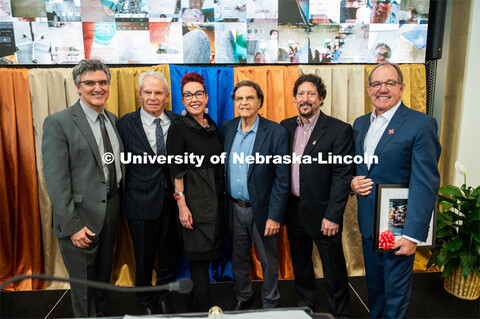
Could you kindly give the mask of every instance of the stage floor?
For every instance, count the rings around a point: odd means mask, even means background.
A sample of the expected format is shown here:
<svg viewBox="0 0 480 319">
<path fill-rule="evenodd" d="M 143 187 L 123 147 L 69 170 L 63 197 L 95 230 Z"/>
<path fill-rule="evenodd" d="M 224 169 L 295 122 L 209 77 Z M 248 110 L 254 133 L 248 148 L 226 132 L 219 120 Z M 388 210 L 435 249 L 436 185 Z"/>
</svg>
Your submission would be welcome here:
<svg viewBox="0 0 480 319">
<path fill-rule="evenodd" d="M 480 318 L 480 300 L 470 301 L 458 299 L 445 291 L 439 273 L 414 273 L 412 297 L 409 310 L 409 318 Z M 3 292 L 0 295 L 1 303 L 1 309 L 0 318 L 65 318 L 72 317 L 70 290 L 44 290 L 38 291 Z M 352 318 L 368 318 L 369 314 L 368 309 L 366 282 L 365 277 L 349 277 L 352 314 Z M 134 294 L 128 293 L 111 292 L 109 303 L 109 316 L 122 316 L 126 314 L 134 315 L 138 314 L 136 299 Z M 214 304 L 226 310 L 232 305 L 234 296 L 232 289 L 232 282 L 210 284 Z M 284 308 L 296 306 L 294 280 L 280 280 L 279 289 L 281 296 L 278 307 Z M 169 295 L 171 308 L 179 313 L 187 312 L 186 296 L 175 293 Z M 322 279 L 316 280 L 319 293 L 317 297 L 316 312 L 323 313 L 328 312 L 325 297 L 324 283 Z M 260 292 L 262 281 L 257 281 L 253 283 L 255 303 L 248 309 L 261 309 Z"/>
</svg>

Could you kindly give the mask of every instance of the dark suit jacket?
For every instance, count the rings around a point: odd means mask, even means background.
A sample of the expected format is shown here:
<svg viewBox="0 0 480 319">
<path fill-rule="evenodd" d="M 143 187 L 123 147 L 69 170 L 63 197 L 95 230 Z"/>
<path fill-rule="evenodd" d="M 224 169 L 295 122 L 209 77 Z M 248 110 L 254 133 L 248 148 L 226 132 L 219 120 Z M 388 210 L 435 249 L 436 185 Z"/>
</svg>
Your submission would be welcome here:
<svg viewBox="0 0 480 319">
<path fill-rule="evenodd" d="M 267 219 L 271 219 L 280 223 L 284 222 L 285 213 L 289 190 L 289 167 L 285 164 L 250 164 L 248 175 L 248 190 L 255 222 L 260 233 L 263 235 L 265 231 L 265 224 Z M 288 154 L 288 135 L 285 129 L 277 123 L 271 121 L 259 116 L 259 123 L 256 137 L 253 148 L 252 155 L 256 153 L 263 155 L 279 155 L 283 156 Z M 238 117 L 223 123 L 221 132 L 224 149 L 227 155 L 228 160 L 233 141 L 241 117 Z M 228 184 L 228 165 L 225 165 L 226 185 Z"/>
<path fill-rule="evenodd" d="M 409 190 L 407 214 L 404 229 L 404 235 L 422 241 L 426 240 L 432 212 L 435 206 L 440 180 L 438 168 L 438 162 L 441 152 L 441 148 L 437 134 L 437 124 L 435 119 L 423 113 L 410 109 L 402 103 L 385 130 L 375 150 L 375 154 L 378 158 L 378 164 L 372 164 L 370 171 L 365 163 L 356 165 L 356 175 L 371 178 L 374 183 L 374 188 L 368 196 L 357 196 L 359 225 L 362 236 L 366 238 L 373 238 L 376 185 L 381 183 L 394 184 L 409 184 Z M 355 155 L 364 155 L 364 140 L 370 124 L 370 113 L 356 119 L 353 126 L 355 145 Z"/>
<path fill-rule="evenodd" d="M 126 170 L 124 188 L 124 213 L 126 217 L 135 219 L 152 220 L 159 218 L 161 214 L 165 195 L 165 188 L 168 187 L 171 191 L 171 196 L 173 196 L 173 188 L 168 171 L 168 166 L 156 163 L 152 164 L 131 164 L 126 165 Z M 149 143 L 143 127 L 140 115 L 140 107 L 134 112 L 126 114 L 117 121 L 117 128 L 123 142 L 125 148 L 125 152 L 129 152 L 133 155 L 142 155 L 146 153 L 149 155 L 156 155 Z M 179 119 L 180 115 L 168 111 L 164 111 L 170 119 L 173 122 Z"/>
<path fill-rule="evenodd" d="M 68 237 L 86 226 L 95 234 L 99 234 L 103 226 L 107 202 L 107 187 L 103 169 L 102 161 L 95 138 L 78 100 L 73 106 L 49 116 L 45 120 L 43 126 L 42 151 L 45 179 L 52 206 L 54 233 L 56 237 Z M 105 109 L 115 131 L 116 116 Z M 123 152 L 123 145 L 117 131 L 117 136 L 120 146 L 120 152 Z"/>
<path fill-rule="evenodd" d="M 321 164 L 314 162 L 310 164 L 300 164 L 300 214 L 307 234 L 313 237 L 318 237 L 321 233 L 321 226 L 323 218 L 338 224 L 342 224 L 344 211 L 348 199 L 353 166 L 349 164 Z M 330 151 L 332 155 L 353 155 L 353 138 L 352 129 L 350 125 L 335 118 L 326 115 L 322 112 L 319 117 L 304 151 L 303 155 L 309 155 L 313 158 L 317 158 L 321 152 L 325 161 Z M 294 135 L 297 127 L 297 116 L 281 121 L 281 124 L 289 131 L 290 145 L 292 152 Z M 289 223 L 289 214 L 287 214 L 287 223 Z"/>
</svg>

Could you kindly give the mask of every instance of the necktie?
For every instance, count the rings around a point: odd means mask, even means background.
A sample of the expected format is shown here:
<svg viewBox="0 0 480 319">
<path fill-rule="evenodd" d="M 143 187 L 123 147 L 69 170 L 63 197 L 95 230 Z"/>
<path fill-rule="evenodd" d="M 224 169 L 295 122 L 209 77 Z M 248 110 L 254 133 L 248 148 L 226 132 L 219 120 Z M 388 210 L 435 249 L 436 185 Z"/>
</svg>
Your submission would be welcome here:
<svg viewBox="0 0 480 319">
<path fill-rule="evenodd" d="M 156 141 L 157 155 L 166 155 L 166 149 L 165 145 L 164 136 L 162 128 L 160 124 L 160 118 L 158 118 L 153 121 L 156 123 L 156 128 L 155 133 L 156 137 Z"/>
<path fill-rule="evenodd" d="M 113 150 L 106 128 L 105 123 L 106 119 L 103 114 L 99 114 L 100 125 L 102 138 L 104 146 L 104 153 L 108 152 L 113 154 Z M 112 195 L 113 195 L 117 188 L 116 174 L 115 161 L 111 161 L 113 163 L 107 164 L 108 172 L 108 187 L 107 192 Z"/>
</svg>

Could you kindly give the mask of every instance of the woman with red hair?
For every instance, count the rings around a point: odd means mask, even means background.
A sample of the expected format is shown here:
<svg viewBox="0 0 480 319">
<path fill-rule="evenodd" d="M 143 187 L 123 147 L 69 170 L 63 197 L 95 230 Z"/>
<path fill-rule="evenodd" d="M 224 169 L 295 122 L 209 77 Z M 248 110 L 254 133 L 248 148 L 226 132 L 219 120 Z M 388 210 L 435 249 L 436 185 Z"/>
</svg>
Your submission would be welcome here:
<svg viewBox="0 0 480 319">
<path fill-rule="evenodd" d="M 209 311 L 210 299 L 209 287 L 210 279 L 208 270 L 211 261 L 220 257 L 224 233 L 223 214 L 224 173 L 222 164 L 211 160 L 212 156 L 220 156 L 222 152 L 222 145 L 216 123 L 208 116 L 206 106 L 208 99 L 203 77 L 194 71 L 184 75 L 181 81 L 182 101 L 185 107 L 182 118 L 171 125 L 167 139 L 167 154 L 172 155 L 180 155 L 184 160 L 189 155 L 189 161 L 178 163 L 169 164 L 169 169 L 174 182 L 179 218 L 179 232 L 185 256 L 189 260 L 191 276 L 194 283 L 194 311 Z M 190 153 L 196 156 L 203 156 L 203 162 L 198 161 L 192 162 Z"/>
</svg>

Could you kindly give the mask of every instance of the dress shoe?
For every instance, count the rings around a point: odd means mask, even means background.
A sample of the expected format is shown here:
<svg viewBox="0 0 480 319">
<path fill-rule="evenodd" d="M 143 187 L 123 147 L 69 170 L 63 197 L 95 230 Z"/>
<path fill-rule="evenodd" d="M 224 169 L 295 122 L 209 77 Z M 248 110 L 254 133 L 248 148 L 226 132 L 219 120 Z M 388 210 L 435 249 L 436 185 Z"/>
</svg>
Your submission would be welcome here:
<svg viewBox="0 0 480 319">
<path fill-rule="evenodd" d="M 230 310 L 235 311 L 237 311 L 245 309 L 249 306 L 253 304 L 253 296 L 249 299 L 245 301 L 241 301 L 237 299 L 234 302 Z"/>
<path fill-rule="evenodd" d="M 153 313 L 152 309 L 149 307 L 143 304 L 140 304 L 139 307 L 139 311 L 141 315 L 152 315 Z"/>
<path fill-rule="evenodd" d="M 158 301 L 156 305 L 157 307 L 158 312 L 156 313 L 163 314 L 169 314 L 170 312 L 170 308 L 167 302 L 167 300 L 160 300 L 162 301 Z"/>
</svg>

